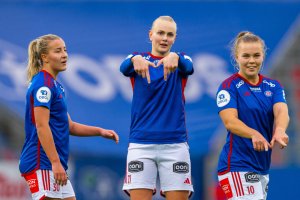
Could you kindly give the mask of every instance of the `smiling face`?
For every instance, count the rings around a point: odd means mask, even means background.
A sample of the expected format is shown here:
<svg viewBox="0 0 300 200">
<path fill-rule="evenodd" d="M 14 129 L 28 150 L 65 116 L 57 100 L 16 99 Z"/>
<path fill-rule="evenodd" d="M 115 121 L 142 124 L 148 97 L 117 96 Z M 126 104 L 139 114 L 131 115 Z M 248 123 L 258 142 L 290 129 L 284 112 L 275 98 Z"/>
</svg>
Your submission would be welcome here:
<svg viewBox="0 0 300 200">
<path fill-rule="evenodd" d="M 264 52 L 263 45 L 259 42 L 240 42 L 238 45 L 236 55 L 236 61 L 239 66 L 239 73 L 240 75 L 248 80 L 252 79 L 258 79 L 258 75 L 262 65 L 264 58 Z"/>
<path fill-rule="evenodd" d="M 44 54 L 41 55 L 43 62 L 43 69 L 45 69 L 55 76 L 60 72 L 66 70 L 67 66 L 67 60 L 68 56 L 65 44 L 63 40 L 59 38 L 48 42 L 48 52 Z"/>
<path fill-rule="evenodd" d="M 158 18 L 154 23 L 151 30 L 150 29 L 149 36 L 150 40 L 152 43 L 152 49 L 151 53 L 155 56 L 159 56 L 163 57 L 167 55 L 170 51 L 171 48 L 175 41 L 176 37 L 176 28 L 177 30 L 176 24 L 174 21 L 170 21 Z"/>
</svg>

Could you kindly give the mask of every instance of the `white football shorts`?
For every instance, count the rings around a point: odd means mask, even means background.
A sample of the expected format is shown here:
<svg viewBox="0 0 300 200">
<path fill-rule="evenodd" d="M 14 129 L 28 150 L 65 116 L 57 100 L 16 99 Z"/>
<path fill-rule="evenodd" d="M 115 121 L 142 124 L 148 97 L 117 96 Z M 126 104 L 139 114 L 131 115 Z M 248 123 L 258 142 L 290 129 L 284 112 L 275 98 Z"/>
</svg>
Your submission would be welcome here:
<svg viewBox="0 0 300 200">
<path fill-rule="evenodd" d="M 142 144 L 130 143 L 128 149 L 126 173 L 124 180 L 123 190 L 128 193 L 130 193 L 130 189 L 150 189 L 156 192 L 157 175 L 159 176 L 160 186 L 162 194 L 166 191 L 170 191 L 183 190 L 193 192 L 193 188 L 191 176 L 191 164 L 190 160 L 189 147 L 187 143 L 165 144 Z"/>
<path fill-rule="evenodd" d="M 26 180 L 32 194 L 32 199 L 35 200 L 41 200 L 45 198 L 45 197 L 62 199 L 75 196 L 75 194 L 72 186 L 70 181 L 68 179 L 67 184 L 68 185 L 61 186 L 55 183 L 55 181 L 53 173 L 51 170 L 38 170 L 34 172 L 24 176 L 25 180 Z"/>
<path fill-rule="evenodd" d="M 266 200 L 267 196 L 268 187 L 269 179 L 269 175 L 261 175 L 254 172 L 229 172 L 227 173 L 222 175 L 218 175 L 219 183 L 226 196 L 228 200 Z"/>
</svg>

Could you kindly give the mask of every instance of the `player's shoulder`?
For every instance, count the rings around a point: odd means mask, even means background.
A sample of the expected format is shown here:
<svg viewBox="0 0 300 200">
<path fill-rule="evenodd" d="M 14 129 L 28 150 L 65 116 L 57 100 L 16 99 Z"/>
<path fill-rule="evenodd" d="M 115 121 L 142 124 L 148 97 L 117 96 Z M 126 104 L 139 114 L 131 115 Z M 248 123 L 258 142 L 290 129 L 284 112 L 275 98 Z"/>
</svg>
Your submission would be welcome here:
<svg viewBox="0 0 300 200">
<path fill-rule="evenodd" d="M 184 52 L 175 52 L 179 57 L 181 60 L 183 58 L 185 60 L 190 60 L 188 61 L 193 62 L 191 57 Z"/>
<path fill-rule="evenodd" d="M 228 89 L 232 87 L 234 85 L 239 81 L 241 80 L 238 74 L 236 73 L 227 78 L 221 83 L 220 88 L 221 89 Z"/>
<path fill-rule="evenodd" d="M 35 88 L 46 87 L 51 88 L 49 89 L 53 88 L 54 84 L 54 79 L 48 72 L 44 71 L 41 71 L 37 73 L 32 79 L 31 83 L 31 87 Z"/>
<path fill-rule="evenodd" d="M 134 53 L 130 53 L 126 58 L 126 59 L 130 59 L 135 56 L 139 55 L 143 57 L 149 56 L 151 54 L 148 52 L 132 52 Z"/>
<path fill-rule="evenodd" d="M 278 87 L 283 87 L 279 81 L 275 79 L 273 79 L 263 75 L 261 75 L 262 79 L 262 84 L 266 84 L 270 87 L 272 88 L 273 86 L 273 88 Z"/>
</svg>

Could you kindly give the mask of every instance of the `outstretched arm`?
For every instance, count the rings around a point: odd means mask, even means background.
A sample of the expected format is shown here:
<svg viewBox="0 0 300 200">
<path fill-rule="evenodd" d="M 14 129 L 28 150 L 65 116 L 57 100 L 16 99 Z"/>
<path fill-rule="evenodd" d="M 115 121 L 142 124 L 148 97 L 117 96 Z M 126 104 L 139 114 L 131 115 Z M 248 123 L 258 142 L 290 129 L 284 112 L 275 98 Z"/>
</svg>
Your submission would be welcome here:
<svg viewBox="0 0 300 200">
<path fill-rule="evenodd" d="M 54 141 L 51 130 L 49 124 L 50 112 L 48 108 L 44 107 L 35 107 L 34 110 L 35 122 L 37 130 L 38 137 L 41 144 L 47 156 L 51 163 L 54 176 L 55 182 L 60 185 L 66 185 L 67 181 L 67 175 L 60 161 L 60 159 L 56 149 Z"/>
<path fill-rule="evenodd" d="M 286 135 L 286 130 L 288 126 L 289 122 L 288 108 L 286 103 L 279 102 L 279 103 L 274 104 L 273 108 L 274 118 L 275 118 L 274 125 L 274 129 L 273 136 L 271 142 L 271 146 L 273 147 L 276 141 L 277 142 L 279 143 L 281 148 L 283 148 L 287 146 L 289 141 L 289 138 L 287 134 Z"/>
<path fill-rule="evenodd" d="M 69 123 L 69 130 L 71 135 L 76 136 L 101 136 L 105 138 L 114 140 L 117 144 L 119 141 L 119 137 L 117 133 L 114 132 L 116 131 L 100 128 L 101 127 L 90 126 L 82 124 L 75 122 L 73 122 L 69 114 L 68 113 Z"/>
<path fill-rule="evenodd" d="M 238 114 L 236 109 L 232 108 L 228 108 L 223 110 L 219 112 L 219 114 L 227 130 L 241 137 L 252 139 L 252 143 L 255 150 L 258 151 L 268 151 L 268 149 L 272 147 L 271 146 L 265 138 L 257 131 L 256 130 L 249 127 L 239 119 L 238 118 Z"/>
</svg>

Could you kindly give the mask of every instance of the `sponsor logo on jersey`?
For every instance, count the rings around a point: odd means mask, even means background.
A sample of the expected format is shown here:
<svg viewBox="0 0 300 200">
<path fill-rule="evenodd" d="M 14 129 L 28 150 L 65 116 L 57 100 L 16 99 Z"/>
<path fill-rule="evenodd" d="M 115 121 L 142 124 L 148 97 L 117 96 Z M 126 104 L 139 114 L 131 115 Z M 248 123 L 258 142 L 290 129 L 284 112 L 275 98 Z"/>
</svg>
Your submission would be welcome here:
<svg viewBox="0 0 300 200">
<path fill-rule="evenodd" d="M 286 98 L 285 91 L 283 89 L 282 92 L 284 100 L 286 100 Z"/>
<path fill-rule="evenodd" d="M 60 89 L 61 89 L 63 93 L 65 92 L 63 87 L 60 85 Z"/>
<path fill-rule="evenodd" d="M 236 84 L 236 88 L 240 88 L 244 83 L 244 81 L 242 80 L 240 81 L 238 81 L 240 82 Z"/>
<path fill-rule="evenodd" d="M 230 102 L 230 94 L 225 90 L 221 90 L 217 95 L 217 105 L 218 107 L 222 107 L 226 105 Z"/>
<path fill-rule="evenodd" d="M 135 55 L 132 54 L 129 54 L 126 58 L 127 59 L 131 58 Z"/>
<path fill-rule="evenodd" d="M 146 60 L 150 60 L 151 56 L 149 54 L 148 56 L 144 56 L 144 57 Z"/>
<path fill-rule="evenodd" d="M 261 92 L 261 88 L 259 87 L 249 87 L 251 91 L 256 92 Z"/>
<path fill-rule="evenodd" d="M 270 97 L 272 96 L 272 92 L 268 90 L 269 91 L 266 91 L 264 92 L 265 96 Z"/>
<path fill-rule="evenodd" d="M 178 173 L 188 173 L 189 171 L 189 164 L 185 162 L 177 162 L 173 164 L 173 172 Z"/>
<path fill-rule="evenodd" d="M 44 86 L 44 87 L 39 88 L 36 94 L 36 97 L 39 102 L 44 103 L 48 103 L 50 100 L 51 96 L 51 92 L 49 88 Z"/>
<path fill-rule="evenodd" d="M 192 61 L 191 57 L 190 57 L 186 55 L 184 55 L 184 58 L 191 61 L 192 63 Z"/>
<path fill-rule="evenodd" d="M 273 83 L 269 82 L 265 80 L 263 80 L 263 84 L 264 83 L 270 86 L 270 87 L 274 87 L 277 86 Z"/>
<path fill-rule="evenodd" d="M 138 161 L 132 161 L 128 163 L 128 171 L 132 173 L 143 171 L 144 168 L 143 163 L 144 162 Z"/>
<path fill-rule="evenodd" d="M 255 182 L 259 182 L 260 179 L 259 174 L 253 172 L 249 172 L 245 174 L 245 178 L 246 182 L 255 183 Z"/>
</svg>

